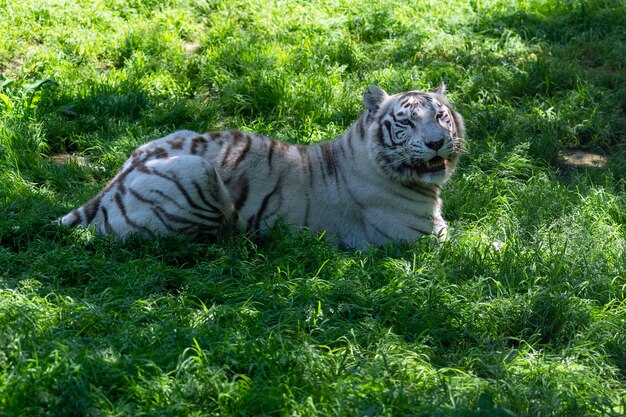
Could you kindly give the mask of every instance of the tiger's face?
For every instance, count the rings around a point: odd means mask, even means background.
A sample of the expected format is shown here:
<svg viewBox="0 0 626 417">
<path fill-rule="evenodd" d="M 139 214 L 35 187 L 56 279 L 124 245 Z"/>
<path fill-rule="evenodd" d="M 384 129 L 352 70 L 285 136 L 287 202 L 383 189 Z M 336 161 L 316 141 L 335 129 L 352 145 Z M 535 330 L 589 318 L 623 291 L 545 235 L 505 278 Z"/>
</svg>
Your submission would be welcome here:
<svg viewBox="0 0 626 417">
<path fill-rule="evenodd" d="M 434 92 L 413 91 L 389 96 L 378 87 L 372 86 L 364 96 L 364 101 L 373 120 L 369 133 L 371 155 L 383 172 L 392 178 L 406 184 L 416 183 L 433 184 L 442 184 L 447 180 L 456 167 L 464 142 L 464 130 L 462 117 L 452 109 L 444 96 L 446 86 L 442 85 Z"/>
</svg>

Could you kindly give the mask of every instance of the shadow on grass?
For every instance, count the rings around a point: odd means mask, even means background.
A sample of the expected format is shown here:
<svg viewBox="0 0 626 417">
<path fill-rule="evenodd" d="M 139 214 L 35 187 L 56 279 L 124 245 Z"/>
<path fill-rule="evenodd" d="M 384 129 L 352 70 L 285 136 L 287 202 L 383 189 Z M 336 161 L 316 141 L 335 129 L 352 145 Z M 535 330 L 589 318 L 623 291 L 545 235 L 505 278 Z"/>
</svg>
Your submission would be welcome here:
<svg viewBox="0 0 626 417">
<path fill-rule="evenodd" d="M 370 253 L 338 252 L 308 233 L 288 234 L 280 229 L 254 244 L 244 236 L 222 245 L 197 244 L 174 238 L 146 241 L 135 237 L 119 244 L 103 237 L 85 241 L 77 230 L 49 228 L 46 240 L 34 235 L 24 245 L 30 249 L 21 256 L 16 252 L 5 282 L 26 293 L 20 278 L 32 276 L 40 282 L 33 291 L 61 313 L 52 320 L 21 316 L 11 322 L 31 337 L 21 348 L 38 351 L 42 361 L 55 359 L 48 351 L 60 352 L 63 361 L 94 369 L 81 376 L 83 382 L 98 387 L 109 384 L 105 394 L 112 401 L 128 400 L 123 387 L 149 384 L 152 377 L 184 378 L 183 368 L 189 359 L 199 367 L 189 377 L 206 376 L 230 383 L 243 375 L 262 389 L 279 389 L 266 383 L 290 374 L 293 386 L 307 386 L 310 374 L 317 372 L 312 362 L 338 360 L 340 354 L 325 356 L 321 352 L 372 351 L 388 338 L 427 355 L 429 366 L 444 369 L 460 365 L 465 351 L 487 356 L 496 351 L 515 352 L 527 343 L 554 356 L 580 343 L 580 335 L 595 330 L 589 306 L 569 289 L 585 277 L 577 275 L 576 265 L 549 252 L 530 252 L 511 247 L 503 252 L 462 241 L 446 248 L 437 248 L 425 240 L 412 245 L 378 248 Z M 604 347 L 613 364 L 624 374 L 623 335 L 617 335 L 605 344 L 600 332 L 590 340 Z M 358 375 L 361 366 L 382 366 L 366 356 L 345 373 Z M 316 376 L 334 380 L 340 376 L 323 373 Z M 211 391 L 212 383 L 201 383 L 198 388 Z M 487 378 L 494 377 L 486 364 L 484 371 Z M 408 393 L 409 404 L 421 402 Z M 60 337 L 67 351 L 53 341 Z M 188 351 L 195 342 L 201 351 Z M 61 378 L 69 373 L 60 367 Z"/>
<path fill-rule="evenodd" d="M 193 115 L 205 112 L 206 103 L 194 103 L 184 99 L 164 102 L 150 92 L 150 87 L 135 80 L 129 80 L 113 84 L 95 84 L 77 93 L 64 92 L 60 86 L 47 94 L 46 100 L 42 102 L 41 120 L 46 130 L 50 154 L 80 152 L 107 144 L 114 144 L 119 138 L 132 132 L 137 135 L 141 134 L 146 128 L 158 131 L 164 129 L 173 130 L 193 119 Z M 96 137 L 91 143 L 87 142 L 89 137 Z"/>
<path fill-rule="evenodd" d="M 538 45 L 540 49 L 535 49 L 536 59 L 517 63 L 523 72 L 513 79 L 511 84 L 502 86 L 510 97 L 540 97 L 555 106 L 577 94 L 581 96 L 578 100 L 580 105 L 587 99 L 588 114 L 582 115 L 591 119 L 591 124 L 579 118 L 579 122 L 587 126 L 575 132 L 578 138 L 578 146 L 598 146 L 612 150 L 618 145 L 623 145 L 626 134 L 626 74 L 623 70 L 623 57 L 626 53 L 626 7 L 622 1 L 593 0 L 577 2 L 565 2 L 557 4 L 546 3 L 540 13 L 536 11 L 532 13 L 520 10 L 509 14 L 495 15 L 481 19 L 477 31 L 497 41 L 506 41 L 511 34 L 516 34 L 526 45 Z M 567 110 L 575 114 L 579 109 L 573 108 Z M 571 121 L 577 120 L 572 113 Z"/>
</svg>

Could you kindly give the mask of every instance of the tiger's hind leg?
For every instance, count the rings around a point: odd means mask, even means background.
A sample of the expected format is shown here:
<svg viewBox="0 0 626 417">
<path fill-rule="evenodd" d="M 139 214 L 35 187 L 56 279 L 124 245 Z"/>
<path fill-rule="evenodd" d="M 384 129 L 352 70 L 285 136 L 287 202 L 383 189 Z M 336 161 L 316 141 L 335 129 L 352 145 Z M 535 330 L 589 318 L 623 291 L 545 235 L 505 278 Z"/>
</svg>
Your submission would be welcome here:
<svg viewBox="0 0 626 417">
<path fill-rule="evenodd" d="M 193 237 L 223 238 L 240 229 L 240 223 L 228 191 L 216 169 L 202 157 L 187 155 L 153 160 L 137 165 L 127 186 L 125 214 L 120 215 L 117 219 L 126 223 L 130 220 L 139 232 L 150 237 L 155 234 L 162 235 L 181 234 Z M 114 202 L 117 209 L 121 210 L 118 199 Z"/>
<path fill-rule="evenodd" d="M 235 210 L 228 191 L 218 173 L 209 162 L 199 156 L 185 155 L 135 163 L 124 168 L 100 194 L 83 206 L 67 214 L 57 222 L 71 227 L 78 226 L 94 227 L 96 233 L 107 234 L 120 238 L 130 233 L 137 233 L 150 239 L 160 235 L 182 234 L 192 237 L 224 238 L 233 232 L 244 229 Z"/>
</svg>

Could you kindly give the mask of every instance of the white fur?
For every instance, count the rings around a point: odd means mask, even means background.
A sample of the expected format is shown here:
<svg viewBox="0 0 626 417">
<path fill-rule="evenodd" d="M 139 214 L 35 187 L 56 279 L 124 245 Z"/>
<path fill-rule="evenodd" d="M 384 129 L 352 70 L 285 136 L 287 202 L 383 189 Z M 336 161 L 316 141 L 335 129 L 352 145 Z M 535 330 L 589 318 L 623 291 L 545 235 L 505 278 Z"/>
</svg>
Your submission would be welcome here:
<svg viewBox="0 0 626 417">
<path fill-rule="evenodd" d="M 324 233 L 337 245 L 359 248 L 400 240 L 412 241 L 425 234 L 433 234 L 445 240 L 446 229 L 439 192 L 454 170 L 463 144 L 463 126 L 461 116 L 451 110 L 441 94 L 445 86 L 434 93 L 413 92 L 390 95 L 374 85 L 363 95 L 366 111 L 346 133 L 332 141 L 308 147 L 283 144 L 258 135 L 239 132 L 214 132 L 202 135 L 191 131 L 180 131 L 142 145 L 135 151 L 105 190 L 91 202 L 61 218 L 61 223 L 69 225 L 94 225 L 97 232 L 123 237 L 133 231 L 149 237 L 174 233 L 219 236 L 234 230 L 266 231 L 279 222 Z M 445 169 L 430 169 L 438 159 Z"/>
</svg>

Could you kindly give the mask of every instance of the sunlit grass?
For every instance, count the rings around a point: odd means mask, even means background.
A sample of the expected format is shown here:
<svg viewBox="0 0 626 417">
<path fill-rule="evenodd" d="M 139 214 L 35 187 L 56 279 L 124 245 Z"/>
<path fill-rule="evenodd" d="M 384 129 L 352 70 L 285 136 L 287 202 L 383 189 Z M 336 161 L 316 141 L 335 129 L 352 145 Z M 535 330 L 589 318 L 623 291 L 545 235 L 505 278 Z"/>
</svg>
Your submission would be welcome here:
<svg viewBox="0 0 626 417">
<path fill-rule="evenodd" d="M 108 415 L 287 415 L 376 416 L 417 415 L 502 416 L 525 415 L 623 415 L 626 411 L 626 186 L 626 138 L 624 54 L 626 9 L 620 0 L 522 1 L 359 2 L 350 0 L 311 2 L 212 1 L 8 1 L 0 2 L 0 286 L 0 415 Z M 444 190 L 444 213 L 453 229 L 450 240 L 441 247 L 431 238 L 373 249 L 366 253 L 334 250 L 315 234 L 278 231 L 258 240 L 244 235 L 215 246 L 178 239 L 113 241 L 83 230 L 54 227 L 49 221 L 88 200 L 108 181 L 136 146 L 178 128 L 202 130 L 238 128 L 304 144 L 327 140 L 342 132 L 361 113 L 361 93 L 373 82 L 391 92 L 434 88 L 445 79 L 453 104 L 466 118 L 469 147 L 455 176 Z M 606 161 L 593 168 L 571 167 L 559 156 L 564 148 L 601 153 Z"/>
</svg>

